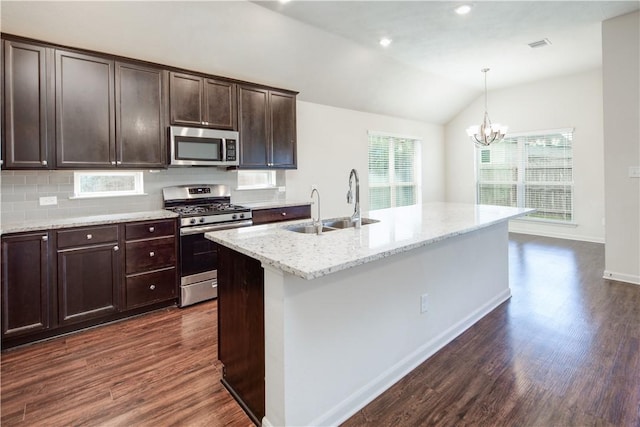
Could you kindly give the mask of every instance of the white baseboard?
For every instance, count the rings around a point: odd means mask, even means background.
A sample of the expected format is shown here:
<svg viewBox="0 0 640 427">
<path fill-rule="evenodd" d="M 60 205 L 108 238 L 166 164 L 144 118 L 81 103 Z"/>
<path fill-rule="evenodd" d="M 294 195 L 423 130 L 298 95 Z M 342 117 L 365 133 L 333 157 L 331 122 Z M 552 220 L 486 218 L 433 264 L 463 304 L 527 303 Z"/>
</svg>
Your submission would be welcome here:
<svg viewBox="0 0 640 427">
<path fill-rule="evenodd" d="M 512 233 L 532 235 L 561 239 L 581 241 L 595 243 L 605 243 L 604 237 L 600 237 L 579 235 L 571 234 L 572 233 L 553 232 L 547 231 L 526 229 L 511 225 L 510 222 L 509 228 L 509 232 Z"/>
<path fill-rule="evenodd" d="M 640 285 L 640 276 L 614 272 L 605 270 L 603 276 L 604 279 L 608 279 L 613 280 L 629 283 L 637 285 Z"/>
<path fill-rule="evenodd" d="M 450 342 L 498 306 L 510 298 L 511 294 L 509 289 L 507 289 L 463 319 L 426 343 L 382 373 L 331 410 L 309 423 L 315 426 L 335 426 L 344 422 L 369 403 Z M 265 417 L 261 424 L 266 427 L 271 427 L 271 423 Z"/>
</svg>

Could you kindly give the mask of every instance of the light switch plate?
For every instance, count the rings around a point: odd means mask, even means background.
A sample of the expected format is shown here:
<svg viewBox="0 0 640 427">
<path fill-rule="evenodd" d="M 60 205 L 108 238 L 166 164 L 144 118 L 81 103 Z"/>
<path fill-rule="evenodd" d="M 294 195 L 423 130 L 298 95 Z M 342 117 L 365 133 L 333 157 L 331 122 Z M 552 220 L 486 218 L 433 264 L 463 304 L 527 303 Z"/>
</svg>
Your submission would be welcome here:
<svg viewBox="0 0 640 427">
<path fill-rule="evenodd" d="M 631 178 L 640 178 L 640 166 L 630 166 L 628 170 L 628 176 Z"/>
<path fill-rule="evenodd" d="M 39 198 L 39 202 L 40 206 L 53 205 L 57 205 L 57 196 L 44 196 L 46 197 L 41 197 Z"/>
</svg>

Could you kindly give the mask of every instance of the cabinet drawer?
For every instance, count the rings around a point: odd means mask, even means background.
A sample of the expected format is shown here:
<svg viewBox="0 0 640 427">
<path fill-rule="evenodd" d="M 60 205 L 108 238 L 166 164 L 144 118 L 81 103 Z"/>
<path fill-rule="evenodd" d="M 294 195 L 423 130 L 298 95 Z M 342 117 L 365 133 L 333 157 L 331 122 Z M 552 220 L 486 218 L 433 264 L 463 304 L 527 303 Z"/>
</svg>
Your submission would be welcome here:
<svg viewBox="0 0 640 427">
<path fill-rule="evenodd" d="M 118 225 L 111 225 L 107 226 L 93 227 L 56 231 L 57 241 L 57 247 L 60 249 L 78 246 L 92 245 L 110 242 L 117 242 L 118 238 Z"/>
<path fill-rule="evenodd" d="M 170 269 L 127 277 L 126 282 L 126 307 L 130 308 L 176 297 L 177 281 L 176 268 L 168 268 Z"/>
<path fill-rule="evenodd" d="M 130 274 L 140 272 L 168 267 L 175 267 L 176 259 L 175 237 L 166 237 L 158 239 L 137 241 L 126 243 L 126 274 Z"/>
<path fill-rule="evenodd" d="M 154 221 L 139 223 L 126 224 L 125 229 L 125 240 L 135 240 L 175 235 L 175 220 L 164 220 L 162 221 Z"/>
<path fill-rule="evenodd" d="M 303 205 L 301 206 L 293 206 L 278 208 L 262 209 L 252 210 L 252 216 L 254 225 L 275 222 L 310 218 L 310 212 L 311 210 L 310 205 Z"/>
</svg>

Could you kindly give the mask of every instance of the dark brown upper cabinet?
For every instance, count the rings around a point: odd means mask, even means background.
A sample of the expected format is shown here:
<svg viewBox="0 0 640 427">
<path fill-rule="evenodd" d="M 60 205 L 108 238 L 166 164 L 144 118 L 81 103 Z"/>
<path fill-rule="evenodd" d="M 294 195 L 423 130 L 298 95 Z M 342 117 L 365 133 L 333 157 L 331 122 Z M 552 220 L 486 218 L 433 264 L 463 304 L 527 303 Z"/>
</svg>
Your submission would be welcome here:
<svg viewBox="0 0 640 427">
<path fill-rule="evenodd" d="M 53 167 L 54 128 L 54 118 L 53 49 L 38 45 L 8 40 L 3 42 L 4 58 L 4 120 L 3 169 L 48 169 Z"/>
<path fill-rule="evenodd" d="M 114 61 L 110 59 L 60 50 L 55 51 L 56 90 L 56 155 L 58 168 L 108 168 L 116 165 L 115 133 L 114 72 Z"/>
<path fill-rule="evenodd" d="M 240 167 L 248 169 L 262 169 L 269 168 L 292 169 L 297 168 L 296 151 L 296 98 L 294 94 L 270 90 L 254 86 L 243 85 L 239 86 L 239 109 L 240 155 Z"/>
<path fill-rule="evenodd" d="M 116 165 L 120 167 L 166 167 L 166 144 L 165 105 L 166 82 L 165 73 L 162 69 L 139 65 L 134 63 L 116 62 L 115 67 L 116 143 Z"/>
<path fill-rule="evenodd" d="M 210 78 L 187 74 L 170 72 L 170 121 L 172 125 L 178 125 L 237 130 L 237 104 L 236 95 L 237 87 L 235 83 Z"/>
</svg>

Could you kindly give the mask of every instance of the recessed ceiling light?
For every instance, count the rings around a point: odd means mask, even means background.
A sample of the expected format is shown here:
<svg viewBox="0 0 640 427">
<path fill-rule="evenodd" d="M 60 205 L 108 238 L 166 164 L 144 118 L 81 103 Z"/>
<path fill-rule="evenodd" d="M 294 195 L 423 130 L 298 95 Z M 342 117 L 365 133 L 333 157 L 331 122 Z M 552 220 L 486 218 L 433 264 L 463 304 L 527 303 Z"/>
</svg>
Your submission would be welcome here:
<svg viewBox="0 0 640 427">
<path fill-rule="evenodd" d="M 454 10 L 457 14 L 462 15 L 468 14 L 471 10 L 471 5 L 465 4 L 463 4 L 454 9 Z"/>
<path fill-rule="evenodd" d="M 390 38 L 384 37 L 380 39 L 379 44 L 384 47 L 388 47 L 391 43 L 392 41 Z"/>
<path fill-rule="evenodd" d="M 538 48 L 550 45 L 552 44 L 548 38 L 544 38 L 544 39 L 529 43 L 528 42 L 529 47 L 534 48 Z"/>
</svg>

